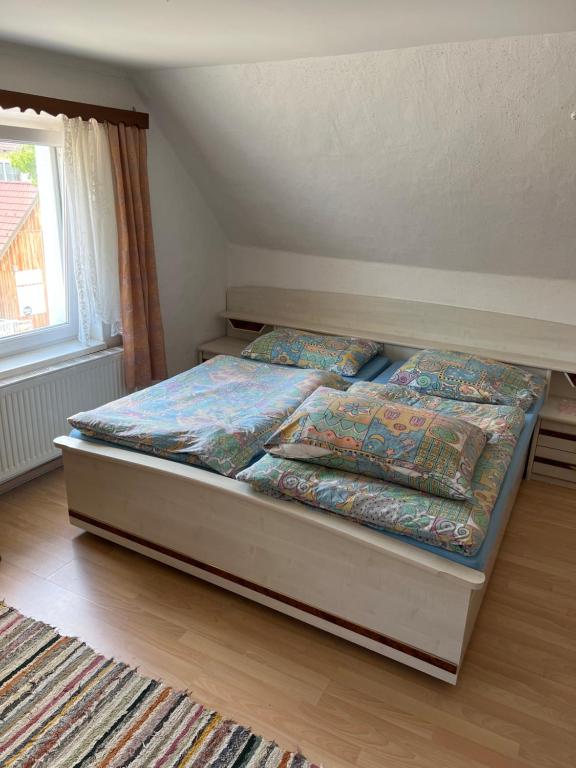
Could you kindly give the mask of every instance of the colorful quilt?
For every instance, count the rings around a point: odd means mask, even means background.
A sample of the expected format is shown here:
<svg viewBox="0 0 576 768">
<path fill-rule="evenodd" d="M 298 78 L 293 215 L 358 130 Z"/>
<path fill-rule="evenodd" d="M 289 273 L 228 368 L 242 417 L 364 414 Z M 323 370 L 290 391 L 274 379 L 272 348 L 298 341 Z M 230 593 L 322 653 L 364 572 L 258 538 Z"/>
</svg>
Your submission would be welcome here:
<svg viewBox="0 0 576 768">
<path fill-rule="evenodd" d="M 227 356 L 218 356 L 201 365 L 165 381 L 90 411 L 77 414 L 69 419 L 69 423 L 85 435 L 178 461 L 206 467 L 232 477 L 262 451 L 264 443 L 303 400 L 320 385 L 344 390 L 350 385 L 339 376 L 325 371 L 281 367 Z"/>
<path fill-rule="evenodd" d="M 256 490 L 273 495 L 280 493 L 286 497 L 342 516 L 378 530 L 395 532 L 447 550 L 470 556 L 478 553 L 487 531 L 491 514 L 524 422 L 524 412 L 516 407 L 457 402 L 441 398 L 425 397 L 426 407 L 464 418 L 488 432 L 489 438 L 476 466 L 472 481 L 473 497 L 470 501 L 458 501 L 431 495 L 382 480 L 311 464 L 267 455 L 238 475 L 238 479 L 249 482 Z M 390 396 L 401 401 L 407 396 L 409 403 L 415 393 L 400 387 L 389 386 Z M 353 389 L 388 386 L 363 383 L 353 385 Z"/>
<path fill-rule="evenodd" d="M 480 358 L 460 352 L 428 349 L 414 355 L 401 366 L 390 379 L 390 383 L 407 386 L 422 394 L 428 394 L 456 400 L 505 405 L 517 405 L 527 411 L 545 390 L 545 379 L 515 366 L 489 359 Z"/>
<path fill-rule="evenodd" d="M 364 394 L 358 388 L 343 392 L 320 387 L 301 404 L 264 446 L 270 454 L 283 458 L 296 459 L 390 481 L 440 496 L 462 500 L 472 497 L 471 481 L 474 469 L 486 443 L 486 434 L 468 421 L 440 412 Z"/>
<path fill-rule="evenodd" d="M 242 352 L 243 357 L 270 363 L 296 366 L 302 368 L 313 368 L 331 371 L 342 375 L 353 376 L 359 371 L 361 367 L 381 351 L 382 345 L 374 341 L 348 337 L 328 336 L 287 328 L 280 328 L 256 338 Z"/>
</svg>

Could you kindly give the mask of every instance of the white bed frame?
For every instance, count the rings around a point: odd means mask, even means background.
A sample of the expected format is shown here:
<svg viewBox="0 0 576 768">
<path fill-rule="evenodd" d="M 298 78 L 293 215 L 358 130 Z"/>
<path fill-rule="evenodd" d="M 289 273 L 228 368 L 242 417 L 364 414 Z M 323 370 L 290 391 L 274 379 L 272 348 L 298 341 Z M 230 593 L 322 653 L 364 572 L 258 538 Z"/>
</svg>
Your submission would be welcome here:
<svg viewBox="0 0 576 768">
<path fill-rule="evenodd" d="M 63 450 L 70 520 L 79 527 L 306 622 L 448 682 L 455 683 L 497 553 L 481 572 L 341 518 L 258 494 L 244 483 L 160 458 L 64 436 L 54 442 Z M 502 360 L 545 369 L 576 370 L 575 332 L 570 326 L 465 309 L 371 297 L 266 288 L 230 288 L 225 317 L 269 325 L 282 325 L 331 333 L 348 333 L 387 342 L 389 357 L 405 357 L 407 351 L 396 346 L 452 348 L 493 356 Z M 517 486 L 507 499 L 506 520 L 515 502 Z"/>
</svg>

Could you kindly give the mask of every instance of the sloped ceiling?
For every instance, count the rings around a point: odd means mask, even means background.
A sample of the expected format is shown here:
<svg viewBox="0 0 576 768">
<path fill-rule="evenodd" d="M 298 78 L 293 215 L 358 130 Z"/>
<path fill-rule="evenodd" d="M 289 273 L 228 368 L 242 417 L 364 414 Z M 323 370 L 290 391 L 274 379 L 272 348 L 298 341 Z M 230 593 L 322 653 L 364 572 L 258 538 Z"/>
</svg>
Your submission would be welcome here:
<svg viewBox="0 0 576 768">
<path fill-rule="evenodd" d="M 1 35 L 4 39 L 143 68 L 250 62 L 400 48 L 433 43 L 576 30 L 576 3 L 572 0 L 412 0 L 134 0 L 86 2 L 75 0 L 0 0 Z"/>
<path fill-rule="evenodd" d="M 189 174 L 199 186 L 232 242 L 266 249 L 377 262 L 505 274 L 576 278 L 576 180 L 576 101 L 575 54 L 576 4 L 575 0 L 313 0 L 102 0 L 98 3 L 79 3 L 75 0 L 0 0 L 1 35 L 6 39 L 41 45 L 130 67 L 132 76 Z"/>
<path fill-rule="evenodd" d="M 576 33 L 532 36 L 291 61 L 146 72 L 138 75 L 139 86 L 151 103 L 183 162 L 200 185 L 232 242 L 263 248 L 363 260 L 472 271 L 554 277 L 576 277 L 576 122 L 569 117 L 576 106 Z"/>
</svg>

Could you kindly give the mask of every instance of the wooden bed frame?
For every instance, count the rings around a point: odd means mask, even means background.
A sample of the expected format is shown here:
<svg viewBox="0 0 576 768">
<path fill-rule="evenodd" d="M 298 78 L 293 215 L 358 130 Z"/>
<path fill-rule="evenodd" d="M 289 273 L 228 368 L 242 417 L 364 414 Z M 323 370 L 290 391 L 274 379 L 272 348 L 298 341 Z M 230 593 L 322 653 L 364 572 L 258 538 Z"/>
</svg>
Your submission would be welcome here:
<svg viewBox="0 0 576 768">
<path fill-rule="evenodd" d="M 476 570 L 339 517 L 313 511 L 298 503 L 281 501 L 257 493 L 244 483 L 196 468 L 120 448 L 61 436 L 54 441 L 63 451 L 70 520 L 79 527 L 306 622 L 448 682 L 455 684 L 498 549 L 483 571 Z M 411 302 L 349 295 L 265 288 L 230 288 L 225 317 L 265 325 L 283 325 L 328 333 L 347 333 L 384 341 L 389 358 L 401 358 L 422 347 L 461 349 L 543 369 L 576 370 L 575 329 L 559 324 L 429 304 Z M 520 479 L 507 500 L 506 519 L 511 513 Z"/>
</svg>

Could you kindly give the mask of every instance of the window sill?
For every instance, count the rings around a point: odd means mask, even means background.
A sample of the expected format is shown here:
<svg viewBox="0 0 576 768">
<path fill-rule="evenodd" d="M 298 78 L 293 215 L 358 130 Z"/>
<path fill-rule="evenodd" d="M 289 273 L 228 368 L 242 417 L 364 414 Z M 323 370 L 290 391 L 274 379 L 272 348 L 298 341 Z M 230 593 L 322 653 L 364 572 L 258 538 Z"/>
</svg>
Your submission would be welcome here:
<svg viewBox="0 0 576 768">
<path fill-rule="evenodd" d="M 102 342 L 95 342 L 89 345 L 83 345 L 75 340 L 55 344 L 38 349 L 0 358 L 0 380 L 9 377 L 15 377 L 35 370 L 106 349 L 107 345 Z"/>
</svg>

